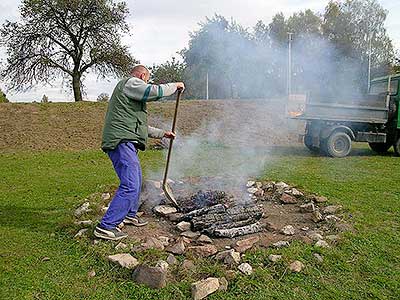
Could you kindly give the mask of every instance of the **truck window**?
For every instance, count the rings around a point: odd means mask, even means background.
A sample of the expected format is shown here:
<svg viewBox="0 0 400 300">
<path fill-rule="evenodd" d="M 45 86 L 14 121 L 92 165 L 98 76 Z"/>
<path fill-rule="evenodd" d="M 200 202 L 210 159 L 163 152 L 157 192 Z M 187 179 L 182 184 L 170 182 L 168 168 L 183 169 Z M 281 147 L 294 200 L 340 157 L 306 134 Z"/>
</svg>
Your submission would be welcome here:
<svg viewBox="0 0 400 300">
<path fill-rule="evenodd" d="M 370 89 L 370 94 L 373 95 L 386 94 L 387 92 L 387 82 L 383 82 L 385 81 L 381 82 L 372 83 Z M 391 95 L 397 95 L 398 91 L 398 79 L 394 80 L 392 80 L 391 83 L 390 91 Z"/>
</svg>

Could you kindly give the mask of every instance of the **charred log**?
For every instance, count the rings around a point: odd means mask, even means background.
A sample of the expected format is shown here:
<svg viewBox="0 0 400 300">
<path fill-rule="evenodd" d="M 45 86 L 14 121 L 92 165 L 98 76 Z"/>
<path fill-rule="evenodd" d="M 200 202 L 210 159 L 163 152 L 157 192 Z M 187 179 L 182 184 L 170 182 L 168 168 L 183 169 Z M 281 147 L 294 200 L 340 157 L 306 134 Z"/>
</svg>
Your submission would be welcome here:
<svg viewBox="0 0 400 300">
<path fill-rule="evenodd" d="M 222 191 L 200 191 L 190 197 L 180 197 L 176 200 L 184 213 L 203 208 L 225 203 L 228 199 L 226 193 Z"/>
<path fill-rule="evenodd" d="M 257 222 L 258 223 L 256 223 L 241 227 L 228 229 L 215 229 L 213 233 L 216 237 L 234 238 L 234 237 L 261 232 L 264 228 L 264 226 Z"/>
</svg>

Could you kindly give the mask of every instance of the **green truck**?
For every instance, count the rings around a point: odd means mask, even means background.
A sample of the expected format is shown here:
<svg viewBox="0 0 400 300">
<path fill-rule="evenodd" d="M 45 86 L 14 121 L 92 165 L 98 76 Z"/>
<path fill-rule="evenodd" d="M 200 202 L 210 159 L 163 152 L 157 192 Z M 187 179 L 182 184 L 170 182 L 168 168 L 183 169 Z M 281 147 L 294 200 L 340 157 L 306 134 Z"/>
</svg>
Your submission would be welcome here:
<svg viewBox="0 0 400 300">
<path fill-rule="evenodd" d="M 377 78 L 371 81 L 369 93 L 359 98 L 334 100 L 321 98 L 315 99 L 312 98 L 306 101 L 303 112 L 292 118 L 306 121 L 305 133 L 301 136 L 306 147 L 313 152 L 319 152 L 325 155 L 333 157 L 345 157 L 351 152 L 352 146 L 352 142 L 368 142 L 372 150 L 379 153 L 386 153 L 392 145 L 396 156 L 400 156 L 400 117 L 399 106 L 400 96 L 399 92 L 400 86 L 400 74 Z"/>
</svg>

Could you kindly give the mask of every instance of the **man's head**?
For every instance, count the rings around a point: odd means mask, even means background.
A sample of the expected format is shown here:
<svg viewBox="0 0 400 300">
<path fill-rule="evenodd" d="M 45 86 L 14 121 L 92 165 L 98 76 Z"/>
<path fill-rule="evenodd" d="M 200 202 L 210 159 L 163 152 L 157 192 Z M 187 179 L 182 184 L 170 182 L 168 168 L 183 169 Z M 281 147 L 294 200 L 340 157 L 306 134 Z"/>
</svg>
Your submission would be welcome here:
<svg viewBox="0 0 400 300">
<path fill-rule="evenodd" d="M 149 81 L 150 77 L 150 72 L 145 66 L 141 65 L 138 65 L 132 68 L 131 73 L 132 76 L 140 79 L 147 83 Z"/>
</svg>

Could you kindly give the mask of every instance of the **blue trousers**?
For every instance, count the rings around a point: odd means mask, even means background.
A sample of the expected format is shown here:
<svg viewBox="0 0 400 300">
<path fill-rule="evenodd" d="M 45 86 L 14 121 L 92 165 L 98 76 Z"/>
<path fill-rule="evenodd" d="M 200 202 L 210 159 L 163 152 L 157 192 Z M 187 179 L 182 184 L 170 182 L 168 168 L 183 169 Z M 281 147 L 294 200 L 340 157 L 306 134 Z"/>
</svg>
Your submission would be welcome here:
<svg viewBox="0 0 400 300">
<path fill-rule="evenodd" d="M 122 222 L 126 216 L 134 217 L 138 211 L 142 180 L 142 173 L 140 164 L 134 144 L 130 142 L 119 144 L 116 149 L 108 152 L 107 153 L 111 160 L 114 168 L 120 180 L 120 184 L 113 199 L 112 200 L 107 211 L 101 221 L 100 226 L 105 229 L 112 229 Z"/>
</svg>

